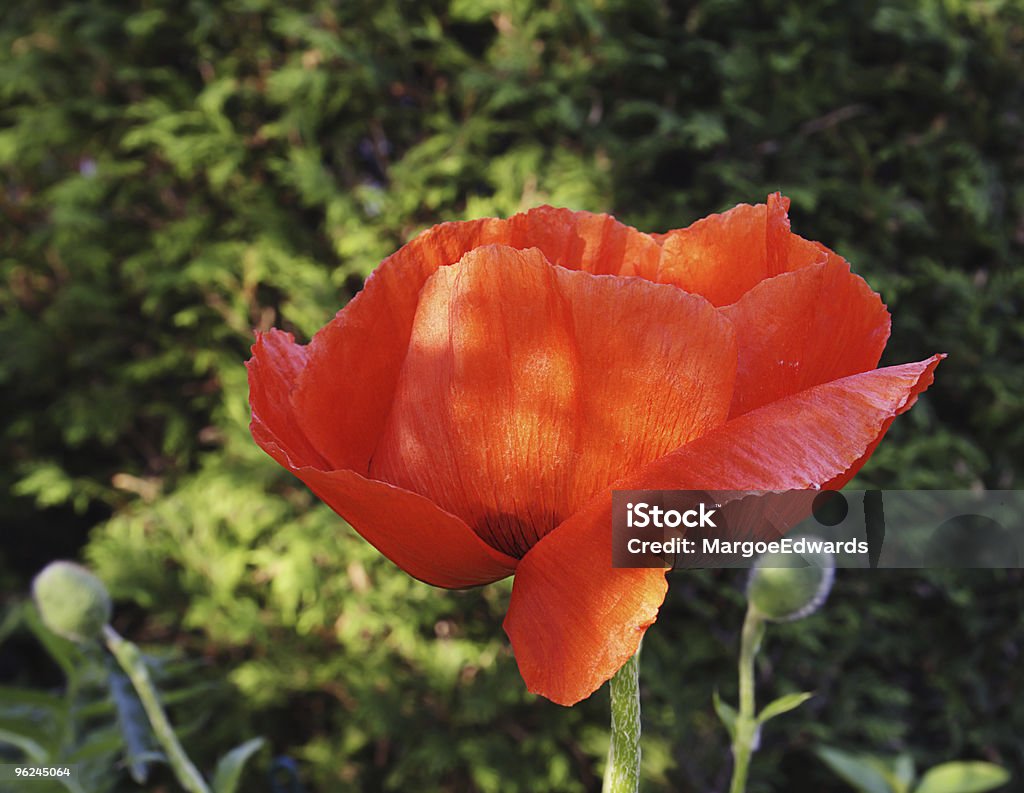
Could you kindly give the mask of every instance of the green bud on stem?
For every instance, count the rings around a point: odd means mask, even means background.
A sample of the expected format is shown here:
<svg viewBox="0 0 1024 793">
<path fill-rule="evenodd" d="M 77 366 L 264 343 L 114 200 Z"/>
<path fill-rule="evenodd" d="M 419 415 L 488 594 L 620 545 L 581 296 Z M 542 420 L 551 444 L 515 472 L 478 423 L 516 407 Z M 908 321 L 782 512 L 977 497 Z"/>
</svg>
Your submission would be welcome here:
<svg viewBox="0 0 1024 793">
<path fill-rule="evenodd" d="M 750 604 L 764 619 L 780 622 L 797 620 L 810 615 L 821 607 L 829 594 L 835 575 L 835 559 L 829 552 L 795 557 L 791 554 L 767 554 L 758 559 L 751 571 L 747 589 L 747 596 Z"/>
<path fill-rule="evenodd" d="M 37 575 L 33 583 L 33 597 L 43 623 L 56 634 L 74 642 L 85 642 L 100 639 L 104 628 L 111 618 L 112 606 L 109 594 L 102 581 L 82 566 L 71 562 L 59 561 L 50 564 Z"/>
</svg>

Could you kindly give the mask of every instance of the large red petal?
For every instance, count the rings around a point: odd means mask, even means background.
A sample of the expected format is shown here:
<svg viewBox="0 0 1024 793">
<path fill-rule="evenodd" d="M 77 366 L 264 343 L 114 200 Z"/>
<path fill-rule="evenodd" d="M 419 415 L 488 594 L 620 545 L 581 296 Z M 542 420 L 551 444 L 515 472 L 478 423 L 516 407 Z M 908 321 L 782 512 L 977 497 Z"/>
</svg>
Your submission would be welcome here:
<svg viewBox="0 0 1024 793">
<path fill-rule="evenodd" d="M 487 545 L 460 519 L 446 512 L 426 498 L 383 482 L 367 479 L 352 471 L 323 471 L 312 468 L 299 468 L 293 472 L 307 484 L 316 495 L 350 523 L 356 531 L 385 556 L 413 577 L 438 587 L 461 588 L 484 584 L 507 577 L 515 571 L 516 560 Z"/>
<path fill-rule="evenodd" d="M 730 305 L 764 279 L 825 261 L 827 249 L 791 233 L 787 214 L 789 200 L 776 193 L 769 196 L 767 203 L 754 206 L 741 204 L 724 213 L 711 215 L 695 222 L 691 226 L 658 236 L 662 245 L 662 257 L 655 280 L 675 285 L 690 292 L 702 295 L 717 306 Z"/>
<path fill-rule="evenodd" d="M 945 356 L 936 355 L 924 361 L 868 371 L 810 388 L 739 416 L 693 442 L 651 463 L 622 489 L 691 489 L 770 490 L 821 488 L 858 463 L 866 462 L 865 454 L 889 427 L 893 418 L 908 410 L 933 381 L 935 368 Z"/>
<path fill-rule="evenodd" d="M 309 362 L 292 397 L 302 430 L 334 468 L 348 468 L 365 472 L 389 411 L 400 368 L 407 350 L 420 291 L 427 279 L 440 268 L 458 262 L 466 252 L 483 245 L 500 244 L 522 249 L 536 247 L 553 263 L 566 268 L 623 275 L 654 274 L 661 252 L 654 240 L 608 216 L 543 207 L 505 219 L 488 219 L 438 225 L 419 236 L 382 263 L 360 292 L 309 344 Z"/>
<path fill-rule="evenodd" d="M 452 588 L 483 584 L 512 574 L 516 561 L 489 547 L 463 521 L 447 513 L 423 497 L 381 482 L 371 481 L 351 471 L 328 471 L 325 462 L 299 429 L 288 397 L 306 362 L 305 348 L 295 344 L 290 334 L 274 330 L 258 336 L 248 365 L 252 414 L 251 430 L 257 443 L 280 464 L 294 473 L 378 550 L 411 575 L 434 585 Z"/>
<path fill-rule="evenodd" d="M 719 425 L 727 414 L 736 362 L 730 323 L 704 300 L 677 289 L 636 278 L 610 278 L 551 266 L 540 252 L 491 245 L 474 250 L 457 265 L 439 270 L 423 288 L 392 411 L 371 465 L 371 476 L 422 494 L 466 521 L 493 545 L 518 556 L 614 480 Z"/>
<path fill-rule="evenodd" d="M 653 622 L 665 592 L 664 571 L 615 569 L 611 567 L 611 496 L 605 492 L 547 536 L 520 561 L 505 625 L 522 675 L 530 690 L 562 704 L 572 704 L 593 692 L 635 652 L 647 627 Z M 852 474 L 896 416 L 908 409 L 933 380 L 933 371 L 943 356 L 934 356 L 926 361 L 861 373 L 806 390 L 740 416 L 617 482 L 613 489 L 779 490 L 813 488 L 836 482 L 838 477 Z"/>
<path fill-rule="evenodd" d="M 739 354 L 738 372 L 731 413 L 735 416 L 811 387 L 876 367 L 889 335 L 890 317 L 879 297 L 861 278 L 851 273 L 848 263 L 833 254 L 826 263 L 813 265 L 760 282 L 733 304 L 722 309 L 736 329 Z"/>
<path fill-rule="evenodd" d="M 504 628 L 512 643 L 519 669 L 529 690 L 562 705 L 571 705 L 590 695 L 634 654 L 645 631 L 655 620 L 668 588 L 664 569 L 612 569 L 611 516 L 610 496 L 601 496 L 601 508 L 590 508 L 577 513 L 531 549 L 518 566 Z"/>
</svg>

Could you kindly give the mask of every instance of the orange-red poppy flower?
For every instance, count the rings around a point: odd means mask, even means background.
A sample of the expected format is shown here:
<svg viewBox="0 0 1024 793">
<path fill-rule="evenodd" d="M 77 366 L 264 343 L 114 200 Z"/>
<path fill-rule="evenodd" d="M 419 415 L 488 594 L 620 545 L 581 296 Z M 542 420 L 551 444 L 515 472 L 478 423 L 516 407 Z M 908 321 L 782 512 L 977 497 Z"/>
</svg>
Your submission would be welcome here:
<svg viewBox="0 0 1024 793">
<path fill-rule="evenodd" d="M 249 365 L 252 434 L 263 449 L 305 483 L 391 561 L 420 580 L 449 589 L 483 584 L 516 574 L 505 626 L 527 687 L 558 703 L 571 704 L 591 694 L 635 652 L 644 631 L 653 623 L 668 586 L 663 569 L 613 569 L 611 562 L 611 489 L 784 489 L 840 486 L 864 463 L 890 425 L 929 386 L 940 357 L 876 370 L 889 333 L 890 317 L 878 295 L 833 251 L 789 232 L 788 201 L 776 193 L 764 205 L 742 205 L 667 234 L 647 235 L 603 215 L 544 207 L 508 218 L 442 224 L 428 230 L 383 262 L 356 297 L 304 347 L 277 329 L 258 336 Z"/>
</svg>

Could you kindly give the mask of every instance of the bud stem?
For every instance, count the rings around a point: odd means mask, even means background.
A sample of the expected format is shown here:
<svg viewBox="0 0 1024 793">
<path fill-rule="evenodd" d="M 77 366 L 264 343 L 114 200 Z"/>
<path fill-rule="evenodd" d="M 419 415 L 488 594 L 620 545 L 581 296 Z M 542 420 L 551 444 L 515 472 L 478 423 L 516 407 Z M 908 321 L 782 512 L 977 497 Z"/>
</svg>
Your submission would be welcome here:
<svg viewBox="0 0 1024 793">
<path fill-rule="evenodd" d="M 107 625 L 103 630 L 107 646 L 132 683 L 139 697 L 156 737 L 164 750 L 179 782 L 190 793 L 210 793 L 210 789 L 183 749 L 164 711 L 144 660 L 136 645 L 122 638 L 114 629 Z"/>
<path fill-rule="evenodd" d="M 759 727 L 756 717 L 755 690 L 755 659 L 763 637 L 765 626 L 764 620 L 753 606 L 748 606 L 741 634 L 741 645 L 739 661 L 739 706 L 732 745 L 734 764 L 730 793 L 744 793 L 752 754 L 755 749 Z"/>
<path fill-rule="evenodd" d="M 640 744 L 641 724 L 639 690 L 639 647 L 637 652 L 623 665 L 610 681 L 611 709 L 611 740 L 603 784 L 602 793 L 636 793 L 639 788 L 641 749 Z"/>
</svg>

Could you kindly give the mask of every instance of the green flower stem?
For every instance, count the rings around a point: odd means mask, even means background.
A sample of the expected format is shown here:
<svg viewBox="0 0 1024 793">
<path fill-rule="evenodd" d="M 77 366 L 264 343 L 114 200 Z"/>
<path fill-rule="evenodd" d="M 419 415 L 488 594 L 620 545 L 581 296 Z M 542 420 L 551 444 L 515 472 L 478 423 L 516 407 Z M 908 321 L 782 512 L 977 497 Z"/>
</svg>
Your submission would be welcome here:
<svg viewBox="0 0 1024 793">
<path fill-rule="evenodd" d="M 756 747 L 760 726 L 756 717 L 755 690 L 755 659 L 763 637 L 765 626 L 764 620 L 754 607 L 748 607 L 741 634 L 741 646 L 739 662 L 739 705 L 732 745 L 734 764 L 730 793 L 744 793 L 748 775 L 751 756 Z"/>
<path fill-rule="evenodd" d="M 639 650 L 625 663 L 610 681 L 611 707 L 611 740 L 603 784 L 602 793 L 636 793 L 639 788 L 641 751 L 640 744 L 641 724 L 639 692 Z"/>
<path fill-rule="evenodd" d="M 183 749 L 164 711 L 140 651 L 134 644 L 124 639 L 109 625 L 103 628 L 107 646 L 132 683 L 139 697 L 156 737 L 163 748 L 179 782 L 190 793 L 210 793 L 210 789 Z"/>
</svg>

